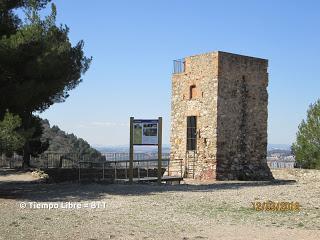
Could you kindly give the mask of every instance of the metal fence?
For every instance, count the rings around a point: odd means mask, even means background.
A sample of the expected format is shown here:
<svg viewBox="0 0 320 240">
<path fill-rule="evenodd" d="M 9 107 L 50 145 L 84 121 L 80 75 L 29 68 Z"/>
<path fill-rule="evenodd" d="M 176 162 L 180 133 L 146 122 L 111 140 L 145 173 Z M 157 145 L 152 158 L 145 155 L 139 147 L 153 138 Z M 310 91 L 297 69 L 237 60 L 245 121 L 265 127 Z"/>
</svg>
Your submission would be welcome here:
<svg viewBox="0 0 320 240">
<path fill-rule="evenodd" d="M 56 152 L 43 154 L 38 157 L 30 157 L 30 163 L 31 167 L 45 169 L 50 173 L 59 181 L 68 178 L 68 180 L 102 179 L 128 179 L 129 175 L 129 153 L 124 152 L 120 153 L 108 153 L 104 154 L 106 160 L 97 159 L 75 153 L 58 153 Z M 133 170 L 134 178 L 156 177 L 158 170 L 158 154 L 153 152 L 151 153 L 134 153 Z M 173 169 L 169 171 L 170 161 L 169 153 L 162 153 L 162 175 L 171 175 L 182 176 L 182 160 L 175 160 L 176 164 L 175 164 L 177 171 Z M 0 158 L 0 167 L 11 168 L 21 168 L 23 163 L 23 156 L 15 155 L 11 157 L 5 157 L 3 154 Z"/>
<path fill-rule="evenodd" d="M 62 153 L 55 152 L 49 153 L 42 154 L 37 157 L 30 156 L 30 166 L 37 168 L 78 168 L 79 161 L 101 162 L 102 158 L 93 158 L 86 155 L 82 155 L 78 153 Z M 21 168 L 23 164 L 23 157 L 15 154 L 11 157 L 7 157 L 3 154 L 0 158 L 0 167 L 5 168 Z"/>
<path fill-rule="evenodd" d="M 79 181 L 84 179 L 97 178 L 104 180 L 105 179 L 116 179 L 114 180 L 123 179 L 129 179 L 129 168 L 130 160 L 119 160 L 117 161 L 93 162 L 79 161 Z M 142 179 L 142 178 L 157 177 L 158 167 L 158 159 L 146 159 L 142 160 L 133 160 L 133 178 Z M 176 164 L 180 166 L 175 172 L 172 170 L 169 171 L 170 159 L 162 159 L 161 175 L 165 176 L 171 176 L 173 175 L 182 177 L 183 172 L 182 169 L 182 160 L 175 160 Z"/>
<path fill-rule="evenodd" d="M 103 153 L 106 159 L 106 161 L 116 161 L 129 160 L 130 157 L 128 152 L 111 152 L 107 153 Z M 157 159 L 158 157 L 158 153 L 156 152 L 151 152 L 149 153 L 134 153 L 134 159 L 137 160 L 144 160 Z M 168 153 L 162 153 L 162 159 L 168 159 L 170 158 L 170 154 Z"/>
<path fill-rule="evenodd" d="M 23 159 L 23 157 L 15 154 L 11 157 L 6 157 L 5 155 L 1 155 L 0 158 L 0 167 L 5 168 L 18 168 L 22 167 Z"/>
<path fill-rule="evenodd" d="M 129 153 L 124 152 L 103 153 L 104 158 L 94 158 L 87 155 L 76 153 L 67 153 L 51 152 L 49 153 L 42 154 L 37 157 L 30 156 L 30 164 L 32 167 L 45 168 L 77 168 L 79 162 L 103 162 L 103 160 L 109 162 L 113 162 L 117 161 L 120 167 L 123 165 L 125 161 L 129 161 Z M 4 155 L 0 156 L 0 167 L 15 168 L 22 167 L 23 157 L 15 154 L 11 157 L 7 157 Z M 149 153 L 134 153 L 134 160 L 153 160 L 158 158 L 158 154 L 153 152 Z M 170 153 L 162 153 L 162 159 L 166 162 L 170 157 Z"/>
<path fill-rule="evenodd" d="M 129 157 L 129 153 L 123 152 L 121 153 L 103 153 L 107 161 L 103 162 L 96 163 L 98 162 L 79 161 L 79 180 L 91 178 L 93 175 L 102 179 L 129 179 L 129 168 L 130 162 Z M 153 152 L 149 153 L 134 153 L 133 168 L 133 177 L 138 179 L 145 178 L 153 177 L 157 177 L 158 167 L 158 153 Z M 162 175 L 169 175 L 170 153 L 162 153 Z M 95 168 L 95 171 L 90 170 Z M 180 171 L 176 174 L 180 174 Z"/>
<path fill-rule="evenodd" d="M 174 60 L 173 63 L 173 72 L 174 74 L 181 73 L 185 72 L 185 59 L 177 59 L 179 60 Z"/>
</svg>

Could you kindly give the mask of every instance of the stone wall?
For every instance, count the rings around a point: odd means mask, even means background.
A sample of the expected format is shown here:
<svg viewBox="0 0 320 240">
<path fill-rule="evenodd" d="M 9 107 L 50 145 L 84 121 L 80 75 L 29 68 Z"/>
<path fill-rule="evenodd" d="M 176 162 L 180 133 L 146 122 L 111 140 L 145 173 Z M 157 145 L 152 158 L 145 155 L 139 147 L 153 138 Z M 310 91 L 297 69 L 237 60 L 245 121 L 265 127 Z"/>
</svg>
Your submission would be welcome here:
<svg viewBox="0 0 320 240">
<path fill-rule="evenodd" d="M 190 160 L 194 161 L 193 176 L 199 179 L 260 179 L 273 177 L 265 166 L 267 133 L 267 85 L 268 81 L 267 68 L 267 60 L 248 57 L 221 52 L 214 52 L 185 58 L 185 72 L 172 75 L 171 132 L 171 151 L 170 155 L 171 161 L 170 167 L 172 175 L 180 174 L 180 167 L 175 159 L 183 159 L 183 172 L 189 171 Z M 197 116 L 197 147 L 195 159 L 188 157 L 186 149 L 186 140 L 187 116 Z M 194 98 L 190 99 L 190 86 L 195 87 Z"/>
<path fill-rule="evenodd" d="M 267 143 L 267 115 L 268 95 L 267 91 L 268 79 L 268 61 L 264 59 L 249 57 L 227 53 L 219 52 L 219 69 L 218 77 L 219 81 L 218 96 L 218 112 L 217 116 L 218 120 L 217 153 L 217 178 L 220 179 L 259 180 L 272 178 L 272 175 L 266 163 Z"/>
<path fill-rule="evenodd" d="M 112 183 L 117 179 L 123 179 L 127 178 L 128 174 L 128 169 L 117 169 L 116 175 L 114 169 L 109 168 L 104 170 L 104 172 L 102 168 L 80 168 L 80 182 L 93 181 L 103 181 Z M 49 175 L 49 182 L 53 182 L 57 183 L 62 182 L 79 182 L 79 168 L 43 168 L 42 171 Z M 158 168 L 151 168 L 147 169 L 143 168 L 133 168 L 133 178 L 153 177 L 157 177 Z M 162 168 L 161 174 L 163 175 L 166 169 Z"/>
<path fill-rule="evenodd" d="M 212 167 L 215 166 L 216 144 L 216 130 L 217 120 L 216 116 L 217 102 L 217 81 L 218 69 L 217 67 L 218 53 L 209 53 L 207 54 L 193 56 L 185 58 L 185 72 L 173 75 L 172 79 L 171 132 L 171 159 L 183 159 L 185 170 L 186 160 L 186 140 L 187 116 L 197 116 L 197 127 L 199 131 L 197 142 L 197 160 L 202 159 L 201 161 L 197 161 L 195 173 L 197 175 L 202 174 L 202 164 L 204 161 L 208 161 L 207 165 Z M 190 86 L 195 86 L 197 94 L 195 99 L 190 99 Z M 171 166 L 171 170 L 178 166 Z"/>
</svg>

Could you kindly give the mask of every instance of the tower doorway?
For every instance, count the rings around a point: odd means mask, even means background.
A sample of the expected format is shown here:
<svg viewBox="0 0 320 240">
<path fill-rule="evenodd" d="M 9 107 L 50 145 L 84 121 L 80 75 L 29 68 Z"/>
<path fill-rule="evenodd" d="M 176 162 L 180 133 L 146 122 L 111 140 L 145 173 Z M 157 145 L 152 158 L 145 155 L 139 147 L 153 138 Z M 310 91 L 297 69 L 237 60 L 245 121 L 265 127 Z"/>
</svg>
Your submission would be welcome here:
<svg viewBox="0 0 320 240">
<path fill-rule="evenodd" d="M 190 177 L 194 178 L 195 170 L 196 159 L 197 141 L 197 116 L 187 116 L 187 134 L 186 149 L 185 168 L 185 177 Z"/>
</svg>

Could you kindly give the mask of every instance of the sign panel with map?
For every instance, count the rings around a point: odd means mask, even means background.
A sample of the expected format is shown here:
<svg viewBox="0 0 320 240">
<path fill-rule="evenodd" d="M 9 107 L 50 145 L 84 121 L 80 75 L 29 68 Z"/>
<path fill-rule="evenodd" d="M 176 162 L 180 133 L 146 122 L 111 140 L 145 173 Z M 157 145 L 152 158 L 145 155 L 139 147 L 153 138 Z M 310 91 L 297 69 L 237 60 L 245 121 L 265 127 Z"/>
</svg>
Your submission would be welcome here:
<svg viewBox="0 0 320 240">
<path fill-rule="evenodd" d="M 140 120 L 134 119 L 133 122 L 133 145 L 157 145 L 158 143 L 158 120 Z"/>
</svg>

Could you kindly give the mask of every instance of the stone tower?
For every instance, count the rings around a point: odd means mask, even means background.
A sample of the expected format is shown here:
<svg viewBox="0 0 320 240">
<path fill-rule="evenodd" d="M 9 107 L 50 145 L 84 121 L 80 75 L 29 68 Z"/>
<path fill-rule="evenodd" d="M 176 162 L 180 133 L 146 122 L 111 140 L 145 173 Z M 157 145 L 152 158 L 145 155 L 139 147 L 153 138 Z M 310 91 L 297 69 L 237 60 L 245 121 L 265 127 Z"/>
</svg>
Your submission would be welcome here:
<svg viewBox="0 0 320 240">
<path fill-rule="evenodd" d="M 172 78 L 171 133 L 170 141 L 171 145 L 169 175 L 182 174 L 186 177 L 193 177 L 199 179 L 236 180 L 268 180 L 274 178 L 266 162 L 267 144 L 267 115 L 268 95 L 267 91 L 268 79 L 268 60 L 218 51 L 204 54 L 187 57 L 183 59 L 174 61 L 174 72 Z"/>
</svg>

